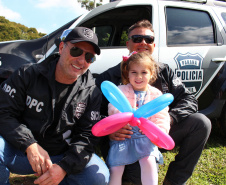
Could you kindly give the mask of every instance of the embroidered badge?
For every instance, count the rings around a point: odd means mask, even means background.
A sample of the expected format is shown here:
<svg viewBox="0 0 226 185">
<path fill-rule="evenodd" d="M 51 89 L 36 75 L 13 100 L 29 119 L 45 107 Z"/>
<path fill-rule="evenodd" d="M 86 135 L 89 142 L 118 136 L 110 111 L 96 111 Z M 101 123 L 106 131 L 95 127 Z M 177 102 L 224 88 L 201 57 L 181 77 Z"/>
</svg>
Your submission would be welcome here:
<svg viewBox="0 0 226 185">
<path fill-rule="evenodd" d="M 75 111 L 75 117 L 79 119 L 85 111 L 86 105 L 85 103 L 78 103 L 76 108 Z"/>
<path fill-rule="evenodd" d="M 174 78 L 172 82 L 173 82 L 174 86 L 176 86 L 183 85 L 180 78 L 176 77 L 177 78 Z"/>
</svg>

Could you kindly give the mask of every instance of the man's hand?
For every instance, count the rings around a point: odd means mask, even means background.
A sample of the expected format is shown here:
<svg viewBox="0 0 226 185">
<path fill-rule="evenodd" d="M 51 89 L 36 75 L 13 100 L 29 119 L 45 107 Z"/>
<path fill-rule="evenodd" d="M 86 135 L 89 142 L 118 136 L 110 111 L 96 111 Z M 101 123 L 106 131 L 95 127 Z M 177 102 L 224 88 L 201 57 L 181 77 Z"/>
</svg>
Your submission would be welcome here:
<svg viewBox="0 0 226 185">
<path fill-rule="evenodd" d="M 47 170 L 49 171 L 47 171 L 37 179 L 34 182 L 34 184 L 45 185 L 57 185 L 63 180 L 66 175 L 66 173 L 59 165 L 55 164 L 54 164 Z"/>
<path fill-rule="evenodd" d="M 134 133 L 130 130 L 132 130 L 132 127 L 128 124 L 124 126 L 124 127 L 117 131 L 109 135 L 109 137 L 111 140 L 115 140 L 119 141 L 121 140 L 125 140 L 125 138 L 131 138 L 130 134 L 131 135 Z"/>
<path fill-rule="evenodd" d="M 37 174 L 39 176 L 46 172 L 52 165 L 52 163 L 48 154 L 41 146 L 36 143 L 34 143 L 30 145 L 26 150 L 27 155 L 29 162 L 32 167 L 33 171 L 35 171 Z"/>
</svg>

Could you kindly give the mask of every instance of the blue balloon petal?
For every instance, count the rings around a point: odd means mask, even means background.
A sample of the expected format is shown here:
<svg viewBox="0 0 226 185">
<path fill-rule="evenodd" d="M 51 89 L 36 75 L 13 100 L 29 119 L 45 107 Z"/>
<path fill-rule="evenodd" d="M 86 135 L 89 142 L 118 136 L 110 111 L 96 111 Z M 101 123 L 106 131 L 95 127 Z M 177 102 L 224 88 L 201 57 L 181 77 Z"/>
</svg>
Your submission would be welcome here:
<svg viewBox="0 0 226 185">
<path fill-rule="evenodd" d="M 141 118 L 139 117 L 143 117 L 145 118 L 149 117 L 157 113 L 169 105 L 174 99 L 173 95 L 169 93 L 167 93 L 158 97 L 153 100 L 142 106 L 134 112 L 134 117 Z"/>
<path fill-rule="evenodd" d="M 133 112 L 132 109 L 132 108 L 127 98 L 126 97 L 118 87 L 113 83 L 109 81 L 103 81 L 101 85 L 101 89 L 103 93 L 110 103 L 115 107 L 121 112 Z"/>
</svg>

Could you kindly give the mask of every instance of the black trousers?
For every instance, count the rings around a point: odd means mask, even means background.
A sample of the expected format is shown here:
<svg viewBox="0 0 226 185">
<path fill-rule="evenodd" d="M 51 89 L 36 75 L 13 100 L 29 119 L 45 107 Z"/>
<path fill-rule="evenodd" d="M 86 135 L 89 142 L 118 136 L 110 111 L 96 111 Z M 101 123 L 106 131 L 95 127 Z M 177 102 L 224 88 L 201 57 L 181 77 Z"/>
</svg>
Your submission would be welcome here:
<svg viewBox="0 0 226 185">
<path fill-rule="evenodd" d="M 196 113 L 191 115 L 185 119 L 180 123 L 173 125 L 170 130 L 170 136 L 174 139 L 176 146 L 179 146 L 179 151 L 175 158 L 175 160 L 170 163 L 165 179 L 173 185 L 181 185 L 185 184 L 188 179 L 190 178 L 199 159 L 201 155 L 203 148 L 207 141 L 211 131 L 211 123 L 209 119 L 204 115 L 199 113 Z M 126 166 L 124 171 L 123 178 L 128 180 L 134 184 L 141 185 L 141 178 L 139 162 Z M 105 159 L 107 155 L 107 149 L 106 151 L 107 146 L 106 137 L 103 141 L 101 150 Z"/>
</svg>

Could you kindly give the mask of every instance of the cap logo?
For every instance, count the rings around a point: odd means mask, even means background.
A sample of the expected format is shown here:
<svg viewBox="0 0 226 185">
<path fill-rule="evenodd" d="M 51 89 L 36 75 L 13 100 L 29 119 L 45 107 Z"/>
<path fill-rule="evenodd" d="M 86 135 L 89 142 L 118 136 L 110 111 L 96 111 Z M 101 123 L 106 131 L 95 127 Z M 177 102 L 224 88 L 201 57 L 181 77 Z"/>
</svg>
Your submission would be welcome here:
<svg viewBox="0 0 226 185">
<path fill-rule="evenodd" d="M 83 35 L 89 39 L 93 39 L 93 35 L 94 37 L 93 32 L 93 31 L 89 29 L 85 28 L 83 32 L 85 32 L 82 34 L 85 34 Z"/>
</svg>

